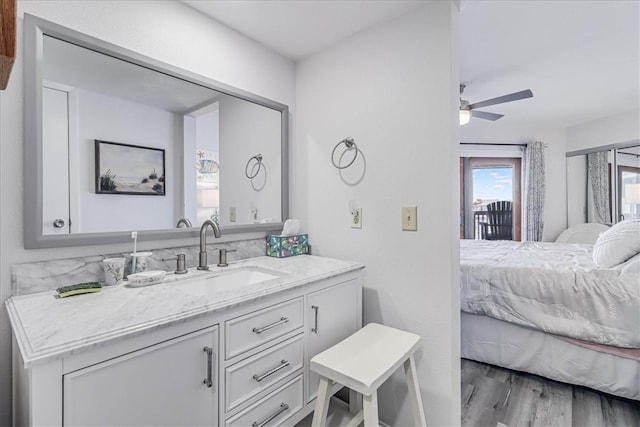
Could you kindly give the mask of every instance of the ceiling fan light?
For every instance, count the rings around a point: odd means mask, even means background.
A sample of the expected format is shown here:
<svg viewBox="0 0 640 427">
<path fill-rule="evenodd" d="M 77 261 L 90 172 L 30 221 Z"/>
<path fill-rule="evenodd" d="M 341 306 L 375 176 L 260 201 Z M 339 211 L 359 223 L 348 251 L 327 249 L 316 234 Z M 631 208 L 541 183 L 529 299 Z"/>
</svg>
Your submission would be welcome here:
<svg viewBox="0 0 640 427">
<path fill-rule="evenodd" d="M 471 111 L 467 109 L 461 109 L 459 112 L 459 125 L 464 125 L 468 123 L 469 123 L 471 116 Z"/>
</svg>

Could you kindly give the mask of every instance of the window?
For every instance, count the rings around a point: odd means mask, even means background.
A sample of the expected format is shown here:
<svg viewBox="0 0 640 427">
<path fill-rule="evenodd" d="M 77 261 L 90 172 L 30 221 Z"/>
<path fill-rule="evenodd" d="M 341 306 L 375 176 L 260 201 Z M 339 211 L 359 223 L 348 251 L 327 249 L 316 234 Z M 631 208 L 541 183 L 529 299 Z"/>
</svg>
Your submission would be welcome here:
<svg viewBox="0 0 640 427">
<path fill-rule="evenodd" d="M 464 157 L 460 159 L 461 171 L 461 187 L 460 191 L 461 221 L 460 238 L 479 239 L 483 238 L 480 223 L 487 221 L 487 204 L 492 202 L 505 200 L 513 202 L 514 240 L 521 240 L 521 158 L 468 157 Z"/>
</svg>

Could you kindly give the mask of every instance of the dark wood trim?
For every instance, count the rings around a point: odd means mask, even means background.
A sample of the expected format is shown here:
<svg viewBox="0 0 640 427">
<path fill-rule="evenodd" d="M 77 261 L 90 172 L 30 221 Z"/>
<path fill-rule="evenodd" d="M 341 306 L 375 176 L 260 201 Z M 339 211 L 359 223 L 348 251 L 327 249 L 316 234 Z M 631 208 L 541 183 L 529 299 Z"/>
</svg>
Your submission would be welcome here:
<svg viewBox="0 0 640 427">
<path fill-rule="evenodd" d="M 522 240 L 521 225 L 522 212 L 521 211 L 522 202 L 521 181 L 521 158 L 516 158 L 511 160 L 515 161 L 514 162 L 513 171 L 513 181 L 514 223 L 514 238 L 517 242 Z"/>
<path fill-rule="evenodd" d="M 4 90 L 7 88 L 9 79 L 16 55 L 16 23 L 17 15 L 16 0 L 0 0 L 0 90 Z"/>
</svg>

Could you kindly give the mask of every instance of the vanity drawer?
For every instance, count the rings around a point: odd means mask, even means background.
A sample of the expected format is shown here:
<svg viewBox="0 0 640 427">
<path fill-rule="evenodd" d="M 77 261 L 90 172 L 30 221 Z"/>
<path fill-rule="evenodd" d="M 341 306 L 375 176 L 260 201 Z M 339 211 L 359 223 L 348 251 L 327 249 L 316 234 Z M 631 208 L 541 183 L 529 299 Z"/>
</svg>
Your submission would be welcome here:
<svg viewBox="0 0 640 427">
<path fill-rule="evenodd" d="M 226 368 L 225 373 L 225 382 L 226 386 L 225 395 L 225 411 L 231 410 L 243 402 L 252 397 L 299 369 L 303 368 L 303 333 L 295 337 Z"/>
<path fill-rule="evenodd" d="M 303 326 L 303 300 L 301 297 L 260 310 L 225 322 L 225 348 L 226 360 L 234 357 L 246 351 L 275 339 Z"/>
<path fill-rule="evenodd" d="M 293 380 L 263 399 L 226 421 L 226 427 L 242 427 L 255 426 L 274 427 L 281 424 L 303 408 L 303 378 L 301 374 Z"/>
</svg>

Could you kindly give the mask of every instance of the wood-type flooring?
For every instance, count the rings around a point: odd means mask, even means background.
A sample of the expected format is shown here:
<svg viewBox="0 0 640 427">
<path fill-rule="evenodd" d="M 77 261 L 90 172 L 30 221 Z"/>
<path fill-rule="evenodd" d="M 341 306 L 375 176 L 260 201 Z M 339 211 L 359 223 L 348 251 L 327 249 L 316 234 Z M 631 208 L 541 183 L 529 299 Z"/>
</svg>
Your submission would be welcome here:
<svg viewBox="0 0 640 427">
<path fill-rule="evenodd" d="M 640 427 L 640 402 L 621 398 L 598 392 L 588 388 L 561 383 L 527 373 L 519 372 L 469 360 L 461 359 L 462 426 L 488 427 L 555 426 L 596 427 L 600 426 L 621 427 Z"/>
</svg>

